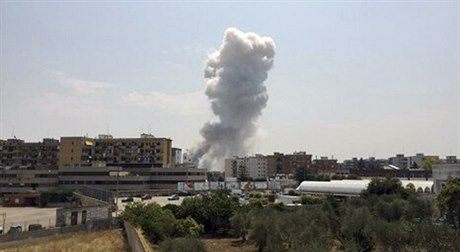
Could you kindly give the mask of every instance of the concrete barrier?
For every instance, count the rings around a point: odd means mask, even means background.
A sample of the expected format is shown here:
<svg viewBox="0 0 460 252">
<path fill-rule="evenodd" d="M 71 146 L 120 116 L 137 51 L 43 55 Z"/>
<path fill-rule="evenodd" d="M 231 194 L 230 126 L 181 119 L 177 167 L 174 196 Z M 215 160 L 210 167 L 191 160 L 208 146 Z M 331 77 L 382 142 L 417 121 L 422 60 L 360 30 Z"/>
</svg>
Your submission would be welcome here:
<svg viewBox="0 0 460 252">
<path fill-rule="evenodd" d="M 136 252 L 147 252 L 148 249 L 145 248 L 138 233 L 135 228 L 131 223 L 125 221 L 124 224 L 125 229 L 129 245 L 131 249 L 131 251 Z"/>
</svg>

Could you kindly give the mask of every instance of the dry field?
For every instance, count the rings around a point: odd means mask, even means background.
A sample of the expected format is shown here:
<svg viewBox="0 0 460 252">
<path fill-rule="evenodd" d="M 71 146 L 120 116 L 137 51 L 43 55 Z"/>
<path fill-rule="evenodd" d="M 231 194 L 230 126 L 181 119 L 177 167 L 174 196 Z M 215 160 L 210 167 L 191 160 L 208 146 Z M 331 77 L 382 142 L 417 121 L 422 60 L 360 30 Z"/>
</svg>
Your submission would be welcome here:
<svg viewBox="0 0 460 252">
<path fill-rule="evenodd" d="M 232 238 L 204 238 L 202 239 L 201 239 L 204 243 L 207 250 L 211 252 L 212 251 L 227 252 L 256 252 L 258 251 L 256 246 L 252 244 L 252 245 L 247 242 L 245 244 L 241 244 L 239 240 Z"/>
<path fill-rule="evenodd" d="M 78 233 L 61 235 L 56 237 L 44 238 L 36 240 L 20 242 L 20 244 L 6 248 L 0 251 L 11 252 L 21 251 L 28 252 L 93 252 L 118 252 L 129 251 L 129 247 L 127 241 L 123 235 L 121 230 L 105 230 L 107 231 L 93 232 L 89 233 L 83 232 Z"/>
</svg>

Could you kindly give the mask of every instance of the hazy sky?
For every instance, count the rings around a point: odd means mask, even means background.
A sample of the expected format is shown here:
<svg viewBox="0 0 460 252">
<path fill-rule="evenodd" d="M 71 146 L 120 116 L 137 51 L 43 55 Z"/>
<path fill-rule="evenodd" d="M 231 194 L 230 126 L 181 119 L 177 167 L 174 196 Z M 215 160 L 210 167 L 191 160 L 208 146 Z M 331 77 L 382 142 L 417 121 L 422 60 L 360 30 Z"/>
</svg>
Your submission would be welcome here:
<svg viewBox="0 0 460 252">
<path fill-rule="evenodd" d="M 204 123 L 214 120 L 204 90 L 203 66 L 209 52 L 219 47 L 226 28 L 233 27 L 273 38 L 276 44 L 275 64 L 266 82 L 269 100 L 258 123 L 260 129 L 253 153 L 289 152 L 303 150 L 318 156 L 332 155 L 341 159 L 357 156 L 387 157 L 399 153 L 455 154 L 460 157 L 459 1 L 375 1 L 281 2 L 247 3 L 177 2 L 69 1 L 65 2 L 43 1 L 7 1 L 1 0 L 1 89 L 0 139 L 14 136 L 29 141 L 37 141 L 45 137 L 80 135 L 94 136 L 107 132 L 117 137 L 133 137 L 148 131 L 156 136 L 173 138 L 173 146 L 188 149 L 202 139 L 199 132 Z"/>
</svg>

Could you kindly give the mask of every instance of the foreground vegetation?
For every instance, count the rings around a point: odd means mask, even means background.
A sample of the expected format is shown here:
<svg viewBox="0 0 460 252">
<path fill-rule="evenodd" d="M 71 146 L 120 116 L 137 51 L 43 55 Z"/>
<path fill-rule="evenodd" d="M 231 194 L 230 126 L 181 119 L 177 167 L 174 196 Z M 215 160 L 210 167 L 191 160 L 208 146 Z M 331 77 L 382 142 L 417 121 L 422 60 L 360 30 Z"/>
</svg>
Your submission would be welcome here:
<svg viewBox="0 0 460 252">
<path fill-rule="evenodd" d="M 56 252 L 72 251 L 85 252 L 94 252 L 98 251 L 111 252 L 118 252 L 129 251 L 128 245 L 123 235 L 121 230 L 109 230 L 105 231 L 86 233 L 86 232 L 62 235 L 51 238 L 46 238 L 30 241 L 21 241 L 21 244 L 17 246 L 12 246 L 4 249 L 0 249 L 0 251 L 11 252 Z"/>
<path fill-rule="evenodd" d="M 269 204 L 269 200 L 261 194 L 253 193 L 247 205 L 241 205 L 237 198 L 231 196 L 225 191 L 220 191 L 212 195 L 185 199 L 180 206 L 168 205 L 161 207 L 155 203 L 146 205 L 138 203 L 128 205 L 122 216 L 127 220 L 141 227 L 145 234 L 152 243 L 159 244 L 160 251 L 206 251 L 206 247 L 199 237 L 204 235 L 218 237 L 234 237 L 240 244 L 251 244 L 257 247 L 257 251 L 457 251 L 460 246 L 459 224 L 460 218 L 460 178 L 451 180 L 436 200 L 430 195 L 417 195 L 412 188 L 404 189 L 398 179 L 387 179 L 373 179 L 368 188 L 358 197 L 345 200 L 339 200 L 331 196 L 325 197 L 316 197 L 306 196 L 302 197 L 303 207 L 289 208 L 279 204 Z"/>
</svg>

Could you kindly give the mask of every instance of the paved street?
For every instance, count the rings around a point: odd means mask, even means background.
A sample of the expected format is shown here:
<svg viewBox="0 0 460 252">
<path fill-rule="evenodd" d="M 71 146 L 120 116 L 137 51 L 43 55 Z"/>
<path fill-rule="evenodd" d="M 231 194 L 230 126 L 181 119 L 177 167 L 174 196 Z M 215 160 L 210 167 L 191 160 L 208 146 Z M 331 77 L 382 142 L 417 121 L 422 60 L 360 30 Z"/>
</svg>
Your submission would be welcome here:
<svg viewBox="0 0 460 252">
<path fill-rule="evenodd" d="M 134 202 L 142 202 L 146 204 L 154 202 L 158 203 L 161 206 L 168 205 L 166 204 L 171 204 L 180 205 L 185 197 L 181 197 L 177 200 L 170 200 L 166 199 L 170 196 L 158 196 L 156 197 L 152 197 L 152 199 L 143 201 L 139 198 L 138 197 L 134 197 Z M 118 201 L 118 205 L 119 213 L 120 213 L 124 210 L 125 206 L 129 203 L 122 203 L 121 200 L 127 197 L 120 197 Z"/>
</svg>

